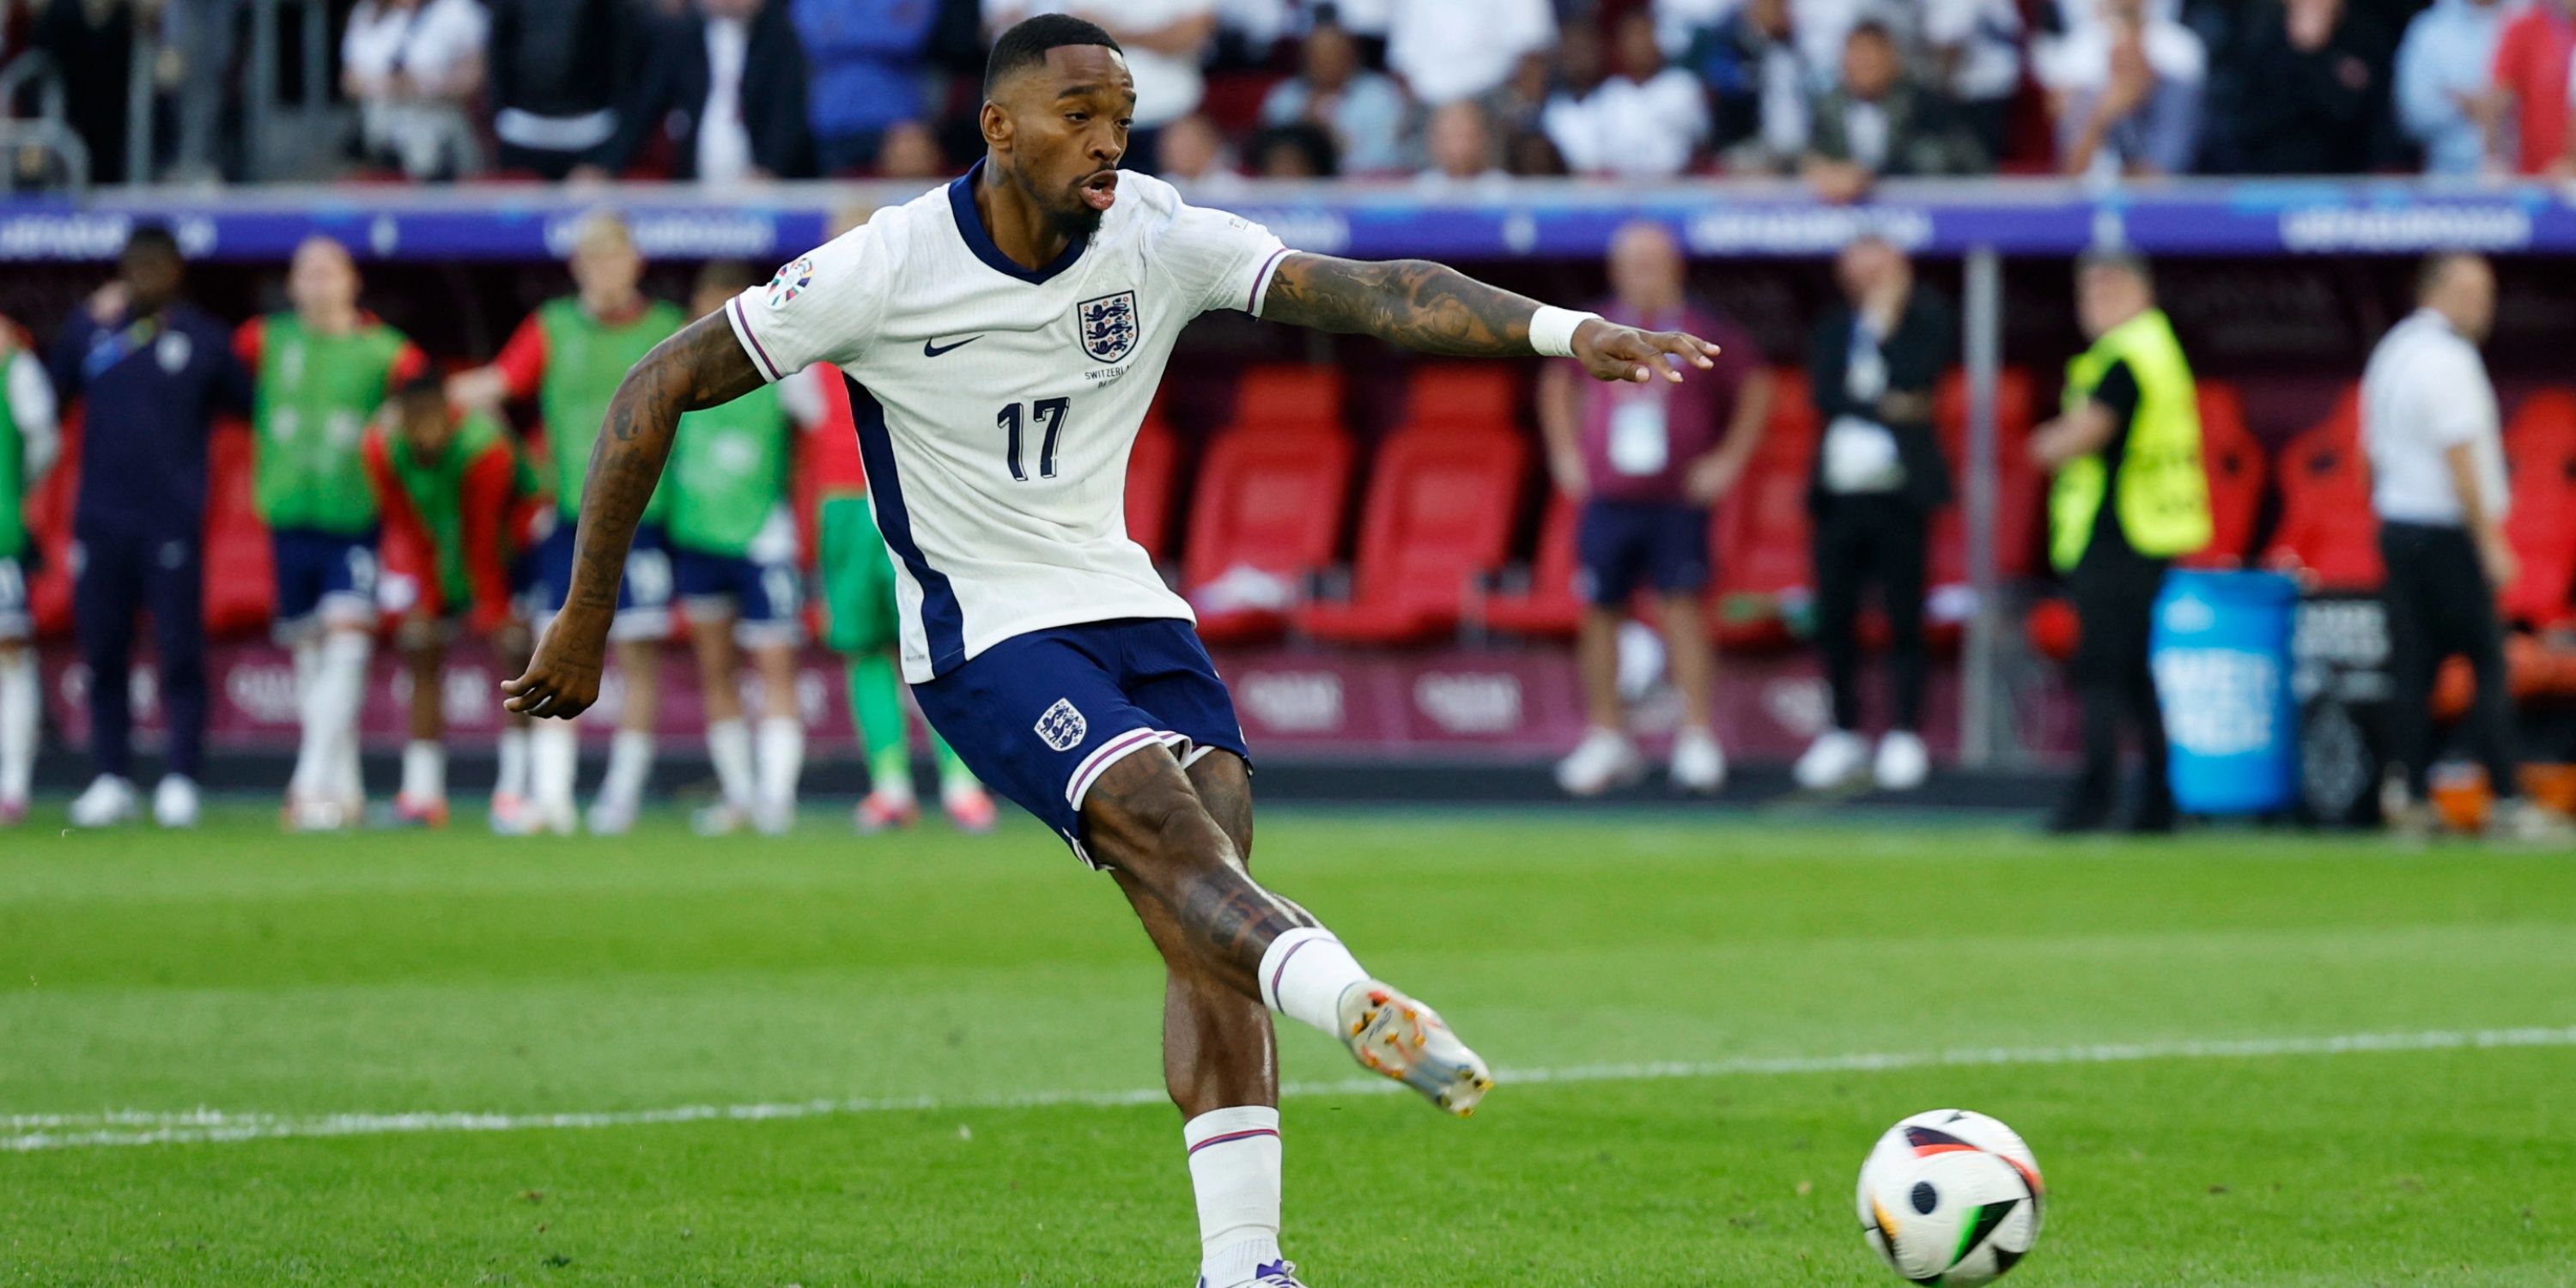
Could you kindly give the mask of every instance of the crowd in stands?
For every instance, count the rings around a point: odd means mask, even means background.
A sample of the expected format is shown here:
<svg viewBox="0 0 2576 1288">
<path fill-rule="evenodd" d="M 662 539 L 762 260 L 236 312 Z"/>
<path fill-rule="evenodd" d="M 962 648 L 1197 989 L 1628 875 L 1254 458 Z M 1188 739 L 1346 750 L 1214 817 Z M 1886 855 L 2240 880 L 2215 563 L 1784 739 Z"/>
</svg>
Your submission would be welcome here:
<svg viewBox="0 0 2576 1288">
<path fill-rule="evenodd" d="M 2569 173 L 2570 52 L 2576 41 L 2576 0 L 1122 0 L 1088 10 L 1124 43 L 1139 95 L 1130 165 L 1201 185 L 1262 177 L 1416 177 L 1429 189 L 1473 189 L 1497 176 L 1575 174 L 1646 180 L 1700 174 L 1803 174 L 1827 197 L 1856 197 L 1878 176 L 2056 173 L 2101 178 L 2171 174 Z M 345 0 L 335 84 L 350 109 L 307 169 L 423 180 L 665 178 L 721 184 L 772 176 L 930 178 L 958 171 L 976 152 L 977 73 L 985 34 L 1058 0 Z M 97 175 L 121 176 L 131 75 L 153 76 L 190 137 L 207 105 L 181 94 L 241 62 L 235 42 L 206 36 L 257 0 L 0 0 L 0 49 L 43 49 L 66 75 L 69 118 L 88 142 Z M 145 34 L 160 41 L 149 66 L 129 54 Z"/>
</svg>

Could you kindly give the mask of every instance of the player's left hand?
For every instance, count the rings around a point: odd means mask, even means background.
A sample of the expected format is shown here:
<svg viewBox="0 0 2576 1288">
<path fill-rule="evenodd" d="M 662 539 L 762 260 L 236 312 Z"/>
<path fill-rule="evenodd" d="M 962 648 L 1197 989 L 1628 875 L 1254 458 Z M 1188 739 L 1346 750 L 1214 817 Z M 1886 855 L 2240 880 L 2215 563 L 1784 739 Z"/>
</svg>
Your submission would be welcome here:
<svg viewBox="0 0 2576 1288">
<path fill-rule="evenodd" d="M 1659 373 L 1667 380 L 1677 384 L 1683 379 L 1679 366 L 1684 363 L 1702 370 L 1712 369 L 1719 346 L 1680 331 L 1646 331 L 1597 319 L 1585 320 L 1573 336 L 1574 356 L 1596 380 L 1645 383 Z"/>
<path fill-rule="evenodd" d="M 502 683 L 505 710 L 538 718 L 573 719 L 597 701 L 611 615 L 565 607 L 542 633 L 527 671 L 517 679 Z"/>
</svg>

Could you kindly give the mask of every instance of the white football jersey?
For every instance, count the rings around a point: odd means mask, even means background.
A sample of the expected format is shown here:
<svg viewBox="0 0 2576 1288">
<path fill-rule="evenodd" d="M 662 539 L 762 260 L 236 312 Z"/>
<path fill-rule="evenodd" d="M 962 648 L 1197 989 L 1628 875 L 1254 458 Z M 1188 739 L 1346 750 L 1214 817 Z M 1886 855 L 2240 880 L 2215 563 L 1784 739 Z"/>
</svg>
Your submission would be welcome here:
<svg viewBox="0 0 2576 1288">
<path fill-rule="evenodd" d="M 1267 229 L 1231 214 L 1188 206 L 1170 185 L 1141 174 L 1121 174 L 1115 202 L 1094 233 L 1042 269 L 1023 268 L 995 248 L 971 198 L 981 162 L 963 178 L 874 218 L 783 268 L 768 286 L 751 289 L 728 304 L 727 319 L 764 377 L 774 381 L 826 360 L 847 374 L 873 508 L 896 569 L 904 678 L 921 684 L 1011 637 L 1046 628 L 1122 618 L 1195 618 L 1124 530 L 1124 489 L 1128 456 L 1182 327 L 1216 308 L 1257 312 L 1285 247 Z"/>
</svg>

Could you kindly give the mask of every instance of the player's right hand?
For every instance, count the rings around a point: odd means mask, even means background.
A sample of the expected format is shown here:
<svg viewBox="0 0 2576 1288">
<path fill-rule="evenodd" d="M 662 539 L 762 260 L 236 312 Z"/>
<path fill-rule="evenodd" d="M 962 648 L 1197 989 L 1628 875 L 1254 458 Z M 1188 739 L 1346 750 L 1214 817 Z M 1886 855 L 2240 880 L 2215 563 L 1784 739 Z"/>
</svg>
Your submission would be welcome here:
<svg viewBox="0 0 2576 1288">
<path fill-rule="evenodd" d="M 597 701 L 611 615 L 566 607 L 544 631 L 525 674 L 502 684 L 505 710 L 538 718 L 573 719 Z"/>
</svg>

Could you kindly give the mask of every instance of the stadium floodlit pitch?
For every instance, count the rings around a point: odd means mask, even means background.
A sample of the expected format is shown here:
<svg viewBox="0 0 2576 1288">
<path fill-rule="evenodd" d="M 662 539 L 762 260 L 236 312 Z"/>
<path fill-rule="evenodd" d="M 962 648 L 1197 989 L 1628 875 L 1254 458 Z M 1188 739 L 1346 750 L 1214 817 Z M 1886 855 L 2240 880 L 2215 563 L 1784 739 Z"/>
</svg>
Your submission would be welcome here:
<svg viewBox="0 0 2576 1288">
<path fill-rule="evenodd" d="M 1483 1115 L 1460 1124 L 1404 1097 L 1354 1090 L 1346 1057 L 1319 1034 L 1286 1030 L 1288 1247 L 1321 1288 L 1894 1283 L 1857 1237 L 1849 1187 L 1871 1139 L 1905 1112 L 1958 1103 L 1997 1114 L 2029 1135 L 2053 1189 L 2040 1248 L 2010 1281 L 2025 1285 L 2566 1284 L 2576 1201 L 2576 867 L 2571 855 L 2236 834 L 2166 844 L 2054 844 L 1983 826 L 1817 824 L 1743 816 L 1270 812 L 1256 865 L 1341 930 L 1375 969 L 1442 1007 L 1505 1075 Z M 1025 822 L 980 841 L 937 832 L 855 841 L 816 817 L 791 841 L 697 842 L 666 816 L 629 840 L 504 844 L 476 834 L 284 838 L 246 808 L 194 838 L 17 831 L 0 850 L 0 1284 L 1187 1285 L 1197 1254 L 1177 1118 L 1158 1094 L 1156 962 L 1111 888 Z"/>
</svg>

